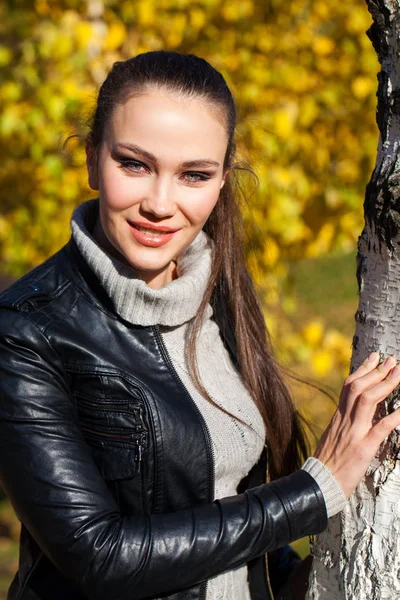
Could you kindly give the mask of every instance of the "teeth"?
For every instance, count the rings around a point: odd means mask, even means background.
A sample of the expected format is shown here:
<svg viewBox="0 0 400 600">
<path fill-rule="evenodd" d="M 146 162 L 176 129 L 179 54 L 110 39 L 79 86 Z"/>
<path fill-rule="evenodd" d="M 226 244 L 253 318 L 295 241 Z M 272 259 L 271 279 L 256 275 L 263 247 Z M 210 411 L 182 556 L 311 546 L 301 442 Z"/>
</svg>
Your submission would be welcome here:
<svg viewBox="0 0 400 600">
<path fill-rule="evenodd" d="M 143 232 L 147 235 L 159 236 L 164 232 L 156 232 L 156 231 L 143 228 L 139 227 L 138 229 Z"/>
<path fill-rule="evenodd" d="M 139 226 L 136 226 L 137 229 L 143 232 L 147 235 L 158 236 L 163 234 L 167 232 L 161 232 L 149 229 L 144 228 Z"/>
</svg>

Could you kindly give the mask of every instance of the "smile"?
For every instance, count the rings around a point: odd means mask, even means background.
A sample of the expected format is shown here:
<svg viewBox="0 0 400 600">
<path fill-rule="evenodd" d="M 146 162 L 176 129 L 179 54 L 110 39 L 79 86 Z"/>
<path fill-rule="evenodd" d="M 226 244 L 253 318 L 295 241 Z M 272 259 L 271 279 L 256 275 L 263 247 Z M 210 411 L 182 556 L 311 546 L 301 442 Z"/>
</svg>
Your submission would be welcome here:
<svg viewBox="0 0 400 600">
<path fill-rule="evenodd" d="M 160 247 L 168 243 L 173 237 L 178 230 L 165 227 L 149 227 L 147 224 L 143 225 L 139 223 L 128 221 L 128 223 L 131 233 L 135 239 L 137 241 L 142 245 L 149 247 Z"/>
</svg>

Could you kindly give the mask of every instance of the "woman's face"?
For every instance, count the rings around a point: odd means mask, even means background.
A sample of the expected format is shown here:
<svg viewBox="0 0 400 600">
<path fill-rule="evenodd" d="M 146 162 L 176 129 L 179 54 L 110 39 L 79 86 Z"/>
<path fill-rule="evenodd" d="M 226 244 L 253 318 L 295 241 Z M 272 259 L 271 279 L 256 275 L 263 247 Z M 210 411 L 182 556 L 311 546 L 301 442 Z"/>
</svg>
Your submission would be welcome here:
<svg viewBox="0 0 400 600">
<path fill-rule="evenodd" d="M 223 166 L 227 145 L 227 133 L 221 121 L 220 111 L 213 110 L 213 106 L 199 99 L 184 98 L 166 91 L 154 90 L 132 98 L 117 106 L 105 129 L 103 140 L 96 156 L 91 147 L 86 148 L 90 187 L 100 192 L 100 221 L 96 226 L 94 234 L 100 243 L 117 256 L 125 260 L 150 287 L 159 288 L 173 279 L 176 258 L 187 248 L 202 228 L 217 202 L 226 175 Z"/>
</svg>

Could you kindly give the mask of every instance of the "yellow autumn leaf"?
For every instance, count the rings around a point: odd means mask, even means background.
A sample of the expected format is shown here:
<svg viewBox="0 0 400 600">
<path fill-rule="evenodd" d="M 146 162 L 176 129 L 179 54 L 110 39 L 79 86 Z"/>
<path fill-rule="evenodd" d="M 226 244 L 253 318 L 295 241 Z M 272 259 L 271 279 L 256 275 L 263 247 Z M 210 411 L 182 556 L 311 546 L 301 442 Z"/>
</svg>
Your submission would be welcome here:
<svg viewBox="0 0 400 600">
<path fill-rule="evenodd" d="M 301 103 L 299 111 L 299 123 L 303 126 L 307 128 L 312 124 L 319 115 L 319 108 L 314 98 L 310 96 L 311 97 L 306 97 L 306 99 Z"/>
<path fill-rule="evenodd" d="M 346 20 L 346 25 L 349 31 L 354 35 L 359 35 L 364 37 L 366 31 L 370 25 L 370 21 L 369 14 L 364 10 L 362 6 L 357 6 L 357 4 L 349 14 Z"/>
<path fill-rule="evenodd" d="M 298 114 L 298 106 L 292 103 L 284 108 L 277 110 L 274 116 L 276 134 L 286 139 L 291 135 L 293 131 L 296 118 Z"/>
<path fill-rule="evenodd" d="M 324 337 L 324 345 L 325 349 L 328 349 L 334 351 L 340 351 L 347 350 L 346 357 L 348 353 L 348 340 L 340 331 L 333 329 L 329 329 L 326 333 Z"/>
<path fill-rule="evenodd" d="M 235 22 L 239 20 L 240 18 L 240 14 L 238 9 L 238 5 L 237 3 L 229 2 L 230 3 L 225 3 L 222 9 L 222 14 L 225 19 L 230 22 Z"/>
<path fill-rule="evenodd" d="M 357 163 L 350 157 L 339 161 L 336 167 L 336 171 L 341 180 L 347 183 L 356 181 L 360 175 L 359 167 Z"/>
<path fill-rule="evenodd" d="M 91 23 L 86 21 L 81 21 L 77 23 L 75 32 L 77 44 L 79 49 L 85 49 L 87 46 L 89 41 L 94 34 L 93 28 Z"/>
<path fill-rule="evenodd" d="M 12 54 L 11 49 L 3 45 L 0 45 L 0 67 L 4 67 L 8 65 L 11 61 L 12 57 Z"/>
<path fill-rule="evenodd" d="M 315 320 L 310 322 L 305 326 L 303 330 L 303 334 L 304 338 L 309 345 L 315 346 L 321 342 L 323 335 L 323 323 L 319 320 Z"/>
<path fill-rule="evenodd" d="M 8 81 L 3 83 L 3 84 L 0 88 L 0 99 L 6 102 L 13 102 L 18 101 L 22 93 L 21 85 L 14 81 Z"/>
<path fill-rule="evenodd" d="M 120 21 L 113 21 L 108 28 L 107 34 L 104 40 L 104 50 L 114 50 L 122 45 L 126 37 L 126 29 L 124 24 Z"/>
<path fill-rule="evenodd" d="M 327 350 L 322 349 L 313 353 L 311 361 L 312 367 L 315 374 L 320 377 L 326 376 L 333 366 L 332 354 Z"/>
<path fill-rule="evenodd" d="M 272 239 L 268 239 L 265 245 L 263 255 L 263 259 L 264 263 L 270 267 L 274 266 L 279 258 L 280 252 L 279 248 L 275 240 L 271 238 Z"/>
<path fill-rule="evenodd" d="M 54 59 L 58 60 L 62 60 L 70 56 L 73 50 L 73 41 L 70 35 L 64 34 L 66 35 L 59 36 L 54 40 L 54 44 L 52 46 L 52 51 Z"/>
<path fill-rule="evenodd" d="M 193 29 L 198 30 L 202 28 L 205 24 L 207 19 L 205 11 L 197 7 L 190 9 L 190 24 Z"/>
<path fill-rule="evenodd" d="M 335 43 L 331 38 L 324 36 L 317 36 L 314 40 L 312 46 L 314 52 L 318 55 L 322 55 L 324 56 L 332 53 L 335 48 Z"/>
<path fill-rule="evenodd" d="M 327 19 L 331 11 L 329 6 L 327 2 L 325 1 L 316 1 L 314 5 L 315 10 L 317 15 L 322 19 Z"/>
<path fill-rule="evenodd" d="M 335 232 L 335 228 L 334 223 L 328 222 L 323 225 L 319 231 L 315 240 L 309 245 L 307 253 L 308 256 L 318 256 L 322 254 L 327 252 L 332 242 Z"/>
<path fill-rule="evenodd" d="M 140 0 L 136 2 L 137 14 L 137 18 L 139 25 L 144 26 L 149 26 L 153 23 L 155 15 L 154 8 L 154 4 L 153 0 Z"/>
<path fill-rule="evenodd" d="M 370 77 L 362 76 L 358 76 L 353 80 L 351 85 L 353 93 L 355 97 L 360 99 L 364 99 L 371 94 L 372 90 L 376 87 L 375 81 Z"/>
</svg>

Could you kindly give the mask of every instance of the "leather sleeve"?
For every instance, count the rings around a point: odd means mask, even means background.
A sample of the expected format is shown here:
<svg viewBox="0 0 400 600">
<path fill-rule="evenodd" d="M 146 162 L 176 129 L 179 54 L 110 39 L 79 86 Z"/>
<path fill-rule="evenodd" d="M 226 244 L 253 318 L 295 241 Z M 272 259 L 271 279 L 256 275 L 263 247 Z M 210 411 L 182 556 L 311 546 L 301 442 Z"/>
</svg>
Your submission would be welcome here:
<svg viewBox="0 0 400 600">
<path fill-rule="evenodd" d="M 104 600 L 115 597 L 121 600 L 141 599 L 160 595 L 179 588 L 183 589 L 237 566 L 302 536 L 319 533 L 326 527 L 327 519 L 323 497 L 313 478 L 303 471 L 219 501 L 172 513 L 133 517 L 121 517 L 118 507 L 96 467 L 79 428 L 61 359 L 42 332 L 22 313 L 0 309 L 0 482 L 12 502 L 17 514 L 43 551 L 64 575 L 77 583 L 89 599 Z"/>
</svg>

